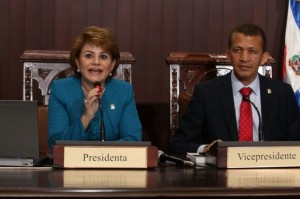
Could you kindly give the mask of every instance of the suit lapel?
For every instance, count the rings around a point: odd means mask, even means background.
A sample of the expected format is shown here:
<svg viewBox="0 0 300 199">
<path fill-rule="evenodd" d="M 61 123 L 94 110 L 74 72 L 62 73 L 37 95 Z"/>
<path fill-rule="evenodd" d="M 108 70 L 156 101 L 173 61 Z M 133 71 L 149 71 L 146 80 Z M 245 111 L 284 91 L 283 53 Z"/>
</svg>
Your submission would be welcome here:
<svg viewBox="0 0 300 199">
<path fill-rule="evenodd" d="M 261 111 L 263 126 L 263 132 L 265 132 L 264 130 L 264 126 L 268 126 L 269 124 L 268 118 L 271 118 L 271 114 L 273 114 L 272 108 L 273 106 L 271 105 L 272 101 L 272 88 L 269 83 L 265 77 L 259 76 L 260 78 L 260 86 L 261 104 Z M 264 134 L 266 140 L 268 140 L 269 136 L 268 134 Z"/>
<path fill-rule="evenodd" d="M 229 74 L 220 79 L 220 83 L 219 90 L 221 98 L 222 106 L 223 107 L 226 121 L 231 138 L 231 140 L 238 140 L 238 135 L 236 119 L 234 104 L 231 81 L 231 75 Z"/>
</svg>

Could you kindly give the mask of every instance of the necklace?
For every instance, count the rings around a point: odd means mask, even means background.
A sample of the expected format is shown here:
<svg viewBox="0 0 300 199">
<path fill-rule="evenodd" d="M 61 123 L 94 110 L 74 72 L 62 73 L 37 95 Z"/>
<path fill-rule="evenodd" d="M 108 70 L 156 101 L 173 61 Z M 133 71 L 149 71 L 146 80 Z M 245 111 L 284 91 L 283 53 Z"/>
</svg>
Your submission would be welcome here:
<svg viewBox="0 0 300 199">
<path fill-rule="evenodd" d="M 82 84 L 81 88 L 82 87 L 83 92 L 85 96 L 85 98 L 88 94 L 88 93 L 83 86 Z M 101 98 L 105 90 L 105 86 L 104 88 L 100 94 L 100 96 Z"/>
<path fill-rule="evenodd" d="M 88 93 L 84 88 L 83 85 L 82 86 L 81 85 L 83 92 L 86 97 Z"/>
</svg>

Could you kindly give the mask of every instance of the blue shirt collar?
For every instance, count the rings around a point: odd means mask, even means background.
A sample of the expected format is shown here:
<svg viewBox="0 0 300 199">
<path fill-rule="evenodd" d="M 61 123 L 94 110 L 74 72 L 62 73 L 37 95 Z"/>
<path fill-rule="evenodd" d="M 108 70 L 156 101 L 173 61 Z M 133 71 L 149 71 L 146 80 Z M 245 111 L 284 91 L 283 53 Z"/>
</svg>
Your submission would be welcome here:
<svg viewBox="0 0 300 199">
<path fill-rule="evenodd" d="M 241 88 L 245 87 L 236 77 L 234 73 L 235 72 L 231 72 L 231 81 L 232 83 L 233 95 L 241 94 L 239 92 Z M 253 82 L 252 82 L 246 87 L 250 87 L 253 91 L 254 94 L 257 95 L 259 91 L 259 78 L 258 73 L 257 75 Z"/>
</svg>

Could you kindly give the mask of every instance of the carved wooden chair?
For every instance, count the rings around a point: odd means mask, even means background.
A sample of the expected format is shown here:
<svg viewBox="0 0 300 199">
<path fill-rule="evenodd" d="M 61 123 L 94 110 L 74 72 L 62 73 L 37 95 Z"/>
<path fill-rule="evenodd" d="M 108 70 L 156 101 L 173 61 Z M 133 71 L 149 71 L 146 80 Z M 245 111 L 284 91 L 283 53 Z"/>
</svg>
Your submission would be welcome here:
<svg viewBox="0 0 300 199">
<path fill-rule="evenodd" d="M 194 86 L 198 83 L 211 79 L 217 76 L 224 75 L 231 71 L 232 69 L 231 63 L 228 61 L 225 54 L 201 53 L 177 52 L 173 52 L 167 57 L 166 61 L 169 66 L 170 86 L 170 128 L 171 138 L 172 138 L 178 126 L 179 121 L 184 112 L 193 92 Z M 275 60 L 271 57 L 270 57 L 267 63 L 259 68 L 259 73 L 265 76 L 272 78 L 272 68 L 275 64 Z"/>
<path fill-rule="evenodd" d="M 46 157 L 48 152 L 48 144 L 47 146 L 48 133 L 47 129 L 49 89 L 51 82 L 55 79 L 66 77 L 73 75 L 75 73 L 71 70 L 69 62 L 70 57 L 69 55 L 69 51 L 41 50 L 27 50 L 21 55 L 20 59 L 22 63 L 23 69 L 23 100 L 30 101 L 34 100 L 38 101 L 39 135 L 40 153 L 41 157 Z M 131 71 L 132 65 L 135 60 L 131 53 L 127 52 L 121 52 L 121 57 L 119 66 L 114 77 L 115 78 L 130 82 L 131 84 Z"/>
</svg>

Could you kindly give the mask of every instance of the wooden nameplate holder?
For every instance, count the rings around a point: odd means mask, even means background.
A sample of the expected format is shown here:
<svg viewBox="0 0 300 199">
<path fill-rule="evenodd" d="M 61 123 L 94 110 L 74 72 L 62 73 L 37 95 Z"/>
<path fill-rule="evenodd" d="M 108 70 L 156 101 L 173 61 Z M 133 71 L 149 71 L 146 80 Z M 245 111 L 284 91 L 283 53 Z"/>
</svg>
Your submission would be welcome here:
<svg viewBox="0 0 300 199">
<path fill-rule="evenodd" d="M 213 156 L 217 158 L 216 166 L 219 168 L 254 168 L 287 167 L 300 167 L 300 141 L 276 141 L 254 142 L 224 142 L 220 141 L 211 146 L 206 156 Z"/>
<path fill-rule="evenodd" d="M 148 142 L 116 142 L 84 141 L 57 141 L 53 149 L 53 167 L 62 168 L 126 168 L 130 169 L 139 168 L 137 169 L 146 168 L 152 168 L 157 167 L 158 157 L 158 151 L 157 147 L 153 146 Z"/>
</svg>

